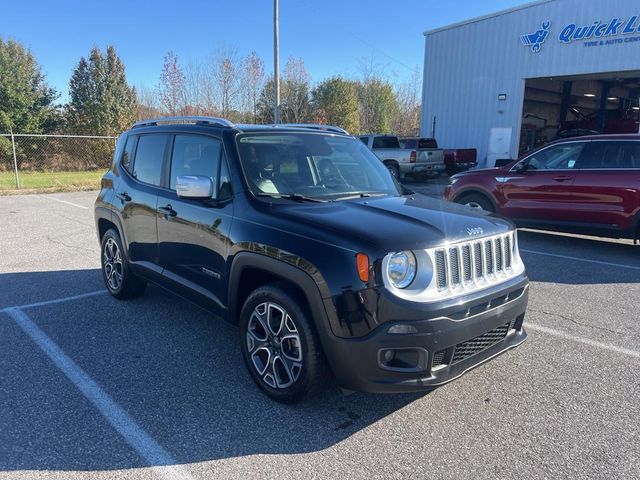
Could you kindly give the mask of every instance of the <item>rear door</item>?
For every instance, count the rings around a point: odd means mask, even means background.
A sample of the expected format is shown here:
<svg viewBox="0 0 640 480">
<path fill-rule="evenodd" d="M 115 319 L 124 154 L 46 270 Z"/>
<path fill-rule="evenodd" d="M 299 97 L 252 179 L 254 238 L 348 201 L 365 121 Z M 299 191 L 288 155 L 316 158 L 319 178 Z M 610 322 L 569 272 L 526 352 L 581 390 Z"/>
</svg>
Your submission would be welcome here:
<svg viewBox="0 0 640 480">
<path fill-rule="evenodd" d="M 589 143 L 580 160 L 574 188 L 577 194 L 576 205 L 572 212 L 575 221 L 603 232 L 612 231 L 626 231 L 630 229 L 632 220 L 640 209 L 640 141 L 594 141 Z"/>
<path fill-rule="evenodd" d="M 522 224 L 527 224 L 564 222 L 571 221 L 577 196 L 573 188 L 576 175 L 576 165 L 585 146 L 585 142 L 569 142 L 550 146 L 541 150 L 524 159 L 526 167 L 524 171 L 518 172 L 514 166 L 507 175 L 495 177 L 498 182 L 498 189 L 503 198 L 502 205 L 502 213 L 506 216 L 516 220 Z"/>
<path fill-rule="evenodd" d="M 158 195 L 161 190 L 162 171 L 170 136 L 166 134 L 146 134 L 142 135 L 129 135 L 120 164 L 121 168 L 121 179 L 116 188 L 116 197 L 114 201 L 123 229 L 124 240 L 130 261 L 134 269 L 143 267 L 156 273 L 160 273 L 157 239 L 157 201 Z"/>
<path fill-rule="evenodd" d="M 233 209 L 228 171 L 221 140 L 212 136 L 186 133 L 174 135 L 167 184 L 158 197 L 158 233 L 159 251 L 164 280 L 187 297 L 205 303 L 215 311 L 222 312 L 226 303 L 226 260 Z M 214 185 L 214 192 L 210 200 L 179 198 L 176 192 L 176 178 L 181 175 L 199 175 L 211 177 Z"/>
</svg>

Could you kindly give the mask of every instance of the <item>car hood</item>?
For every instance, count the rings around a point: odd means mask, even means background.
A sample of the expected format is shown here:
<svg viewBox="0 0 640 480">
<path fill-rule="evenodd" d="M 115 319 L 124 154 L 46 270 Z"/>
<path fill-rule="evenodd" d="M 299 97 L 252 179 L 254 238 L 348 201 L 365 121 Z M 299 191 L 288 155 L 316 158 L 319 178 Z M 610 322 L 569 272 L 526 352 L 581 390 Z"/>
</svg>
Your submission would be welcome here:
<svg viewBox="0 0 640 480">
<path fill-rule="evenodd" d="M 278 216 L 318 229 L 318 236 L 326 239 L 327 234 L 339 238 L 341 243 L 348 242 L 356 249 L 362 244 L 386 252 L 425 248 L 491 235 L 505 233 L 513 228 L 510 222 L 487 212 L 421 195 L 399 197 L 369 198 L 358 200 L 339 201 L 323 204 L 310 204 L 288 205 L 284 208 L 279 209 Z"/>
</svg>

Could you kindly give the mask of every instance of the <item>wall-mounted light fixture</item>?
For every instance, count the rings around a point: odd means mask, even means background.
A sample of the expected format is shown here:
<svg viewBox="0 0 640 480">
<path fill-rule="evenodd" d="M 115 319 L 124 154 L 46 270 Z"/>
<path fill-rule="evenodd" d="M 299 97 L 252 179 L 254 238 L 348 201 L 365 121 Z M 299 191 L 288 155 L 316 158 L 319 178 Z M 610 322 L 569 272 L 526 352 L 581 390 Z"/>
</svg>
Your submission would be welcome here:
<svg viewBox="0 0 640 480">
<path fill-rule="evenodd" d="M 501 101 L 506 101 L 507 99 L 507 94 L 505 93 L 501 94 L 498 95 L 498 100 Z"/>
</svg>

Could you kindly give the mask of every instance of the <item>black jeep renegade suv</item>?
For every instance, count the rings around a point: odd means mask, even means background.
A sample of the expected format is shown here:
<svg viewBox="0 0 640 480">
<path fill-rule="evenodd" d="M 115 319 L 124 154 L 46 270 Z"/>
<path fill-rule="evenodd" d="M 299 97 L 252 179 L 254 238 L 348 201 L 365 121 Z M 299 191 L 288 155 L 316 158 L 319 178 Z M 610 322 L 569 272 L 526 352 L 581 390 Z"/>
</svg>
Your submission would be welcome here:
<svg viewBox="0 0 640 480">
<path fill-rule="evenodd" d="M 238 126 L 223 119 L 191 117 L 141 121 L 119 137 L 111 169 L 103 177 L 95 211 L 105 285 L 114 297 L 122 299 L 141 295 L 147 282 L 153 282 L 240 326 L 240 347 L 251 376 L 264 391 L 278 401 L 293 402 L 319 389 L 331 372 L 345 389 L 375 392 L 419 391 L 446 383 L 527 339 L 523 325 L 528 293 L 528 280 L 518 250 L 514 225 L 489 213 L 415 194 L 399 186 L 371 150 L 339 128 L 314 125 Z"/>
</svg>

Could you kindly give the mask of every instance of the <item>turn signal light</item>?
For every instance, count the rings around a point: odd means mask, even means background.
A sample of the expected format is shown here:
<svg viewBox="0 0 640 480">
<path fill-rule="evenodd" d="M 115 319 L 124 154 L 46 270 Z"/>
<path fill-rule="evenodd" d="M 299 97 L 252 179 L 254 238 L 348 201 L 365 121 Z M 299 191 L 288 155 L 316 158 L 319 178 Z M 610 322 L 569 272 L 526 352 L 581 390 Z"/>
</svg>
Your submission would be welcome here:
<svg viewBox="0 0 640 480">
<path fill-rule="evenodd" d="M 365 282 L 369 282 L 369 259 L 367 255 L 363 253 L 359 253 L 356 255 L 358 275 L 361 281 Z"/>
</svg>

